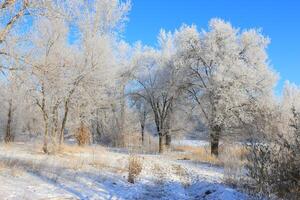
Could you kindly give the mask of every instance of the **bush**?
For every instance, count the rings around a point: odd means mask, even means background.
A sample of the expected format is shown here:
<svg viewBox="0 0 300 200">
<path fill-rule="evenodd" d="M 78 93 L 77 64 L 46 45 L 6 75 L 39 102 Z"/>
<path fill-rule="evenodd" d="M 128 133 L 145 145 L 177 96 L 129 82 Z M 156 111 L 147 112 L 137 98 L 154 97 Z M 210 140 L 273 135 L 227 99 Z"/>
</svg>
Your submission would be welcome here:
<svg viewBox="0 0 300 200">
<path fill-rule="evenodd" d="M 292 135 L 289 137 L 278 134 L 271 140 L 263 143 L 251 142 L 248 147 L 249 151 L 249 155 L 247 156 L 248 162 L 246 166 L 253 190 L 254 189 L 265 194 L 270 195 L 274 194 L 281 198 L 288 199 L 300 199 L 300 114 L 298 114 L 293 111 L 294 116 L 291 121 Z"/>
<path fill-rule="evenodd" d="M 128 173 L 128 182 L 131 183 L 135 183 L 136 178 L 138 177 L 142 170 L 142 162 L 140 158 L 136 156 L 131 155 L 129 156 Z"/>
<path fill-rule="evenodd" d="M 77 142 L 79 146 L 82 146 L 88 144 L 90 142 L 90 138 L 91 134 L 88 128 L 83 124 L 81 124 L 79 128 L 76 130 L 75 137 Z"/>
</svg>

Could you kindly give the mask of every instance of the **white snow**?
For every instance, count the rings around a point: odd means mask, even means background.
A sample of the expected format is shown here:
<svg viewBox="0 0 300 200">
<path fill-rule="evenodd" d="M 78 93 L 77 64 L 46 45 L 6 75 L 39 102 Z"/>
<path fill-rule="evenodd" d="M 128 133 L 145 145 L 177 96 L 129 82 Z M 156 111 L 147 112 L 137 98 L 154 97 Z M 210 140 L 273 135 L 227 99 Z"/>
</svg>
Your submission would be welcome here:
<svg viewBox="0 0 300 200">
<path fill-rule="evenodd" d="M 188 140 L 184 139 L 186 140 L 176 140 L 172 141 L 172 145 L 179 146 L 191 146 L 195 147 L 202 146 L 208 146 L 209 144 L 209 142 L 204 140 Z"/>
<path fill-rule="evenodd" d="M 28 150 L 32 147 L 27 144 L 17 144 L 10 147 L 0 146 L 0 159 L 1 163 L 0 176 L 0 200 L 10 200 L 61 199 L 100 200 L 127 199 L 169 199 L 177 199 L 188 200 L 193 199 L 222 200 L 239 200 L 246 199 L 247 195 L 242 193 L 223 184 L 223 168 L 206 165 L 184 160 L 175 160 L 171 154 L 157 155 L 141 155 L 143 163 L 143 170 L 135 184 L 131 184 L 127 182 L 127 176 L 128 154 L 114 152 L 107 150 L 100 150 L 96 148 L 92 151 L 81 152 L 77 153 L 69 153 L 54 155 L 46 155 Z"/>
</svg>

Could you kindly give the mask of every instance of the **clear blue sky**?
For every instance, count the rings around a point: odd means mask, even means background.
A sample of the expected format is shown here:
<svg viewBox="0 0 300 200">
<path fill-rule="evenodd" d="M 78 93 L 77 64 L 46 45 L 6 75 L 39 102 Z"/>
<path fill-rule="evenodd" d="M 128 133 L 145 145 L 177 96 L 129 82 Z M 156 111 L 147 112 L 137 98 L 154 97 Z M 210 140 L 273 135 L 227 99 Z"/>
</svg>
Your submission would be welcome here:
<svg viewBox="0 0 300 200">
<path fill-rule="evenodd" d="M 285 79 L 300 85 L 300 65 L 299 61 L 300 57 L 300 0 L 132 0 L 132 9 L 129 16 L 130 19 L 128 23 L 124 34 L 125 40 L 131 43 L 140 40 L 145 44 L 152 45 L 156 45 L 156 39 L 160 29 L 173 30 L 184 23 L 189 24 L 195 24 L 199 28 L 203 28 L 207 29 L 208 21 L 212 18 L 217 17 L 231 22 L 233 26 L 243 28 L 262 28 L 263 34 L 271 38 L 271 43 L 268 49 L 269 57 L 273 68 L 280 73 L 280 80 L 275 92 L 279 94 Z"/>
</svg>

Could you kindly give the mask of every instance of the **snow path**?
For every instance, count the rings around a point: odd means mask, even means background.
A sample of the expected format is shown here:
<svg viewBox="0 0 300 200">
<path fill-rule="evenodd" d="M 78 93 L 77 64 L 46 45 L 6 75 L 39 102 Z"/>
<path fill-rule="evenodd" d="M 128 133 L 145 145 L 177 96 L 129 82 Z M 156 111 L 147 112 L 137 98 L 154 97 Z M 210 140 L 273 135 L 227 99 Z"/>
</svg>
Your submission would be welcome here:
<svg viewBox="0 0 300 200">
<path fill-rule="evenodd" d="M 188 200 L 198 199 L 215 200 L 240 200 L 247 199 L 247 195 L 241 193 L 222 184 L 223 174 L 223 169 L 221 168 L 184 160 L 175 160 L 169 155 L 140 155 L 143 160 L 143 170 L 135 185 L 127 182 L 127 165 L 128 155 L 124 153 L 118 153 L 110 151 L 93 153 L 87 152 L 65 155 L 61 155 L 53 156 L 34 153 L 25 148 L 20 145 L 17 145 L 12 148 L 8 148 L 0 147 L 0 161 L 9 164 L 9 168 L 5 167 L 1 167 L 0 172 L 0 200 L 37 200 L 47 199 L 56 200 L 60 199 L 100 200 L 111 200 L 118 199 L 122 200 L 141 199 L 156 199 L 173 200 L 177 199 Z M 102 166 L 102 163 L 108 164 L 110 166 Z M 96 166 L 96 164 L 101 164 L 101 166 Z"/>
</svg>

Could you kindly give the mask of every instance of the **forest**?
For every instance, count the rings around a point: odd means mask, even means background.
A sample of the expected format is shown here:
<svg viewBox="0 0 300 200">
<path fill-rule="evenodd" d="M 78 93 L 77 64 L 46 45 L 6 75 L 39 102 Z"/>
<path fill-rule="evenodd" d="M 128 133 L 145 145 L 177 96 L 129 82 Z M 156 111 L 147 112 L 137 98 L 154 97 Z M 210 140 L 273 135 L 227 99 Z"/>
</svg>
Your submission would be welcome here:
<svg viewBox="0 0 300 200">
<path fill-rule="evenodd" d="M 280 75 L 271 65 L 267 50 L 270 40 L 261 29 L 241 29 L 220 18 L 212 18 L 205 27 L 184 24 L 174 30 L 161 29 L 157 34 L 157 45 L 149 46 L 140 41 L 129 43 L 124 36 L 132 5 L 131 1 L 109 0 L 68 1 L 52 0 L 0 0 L 0 7 L 0 131 L 0 181 L 5 184 L 0 187 L 0 199 L 296 199 L 300 199 L 300 87 L 286 80 L 280 97 L 274 93 Z M 30 181 L 34 182 L 34 192 L 24 189 Z M 56 189 L 42 188 L 43 180 Z M 29 178 L 34 173 L 39 179 Z M 92 180 L 90 186 L 84 179 Z M 96 181 L 103 186 L 93 185 Z M 196 145 L 192 141 L 202 143 Z"/>
</svg>

